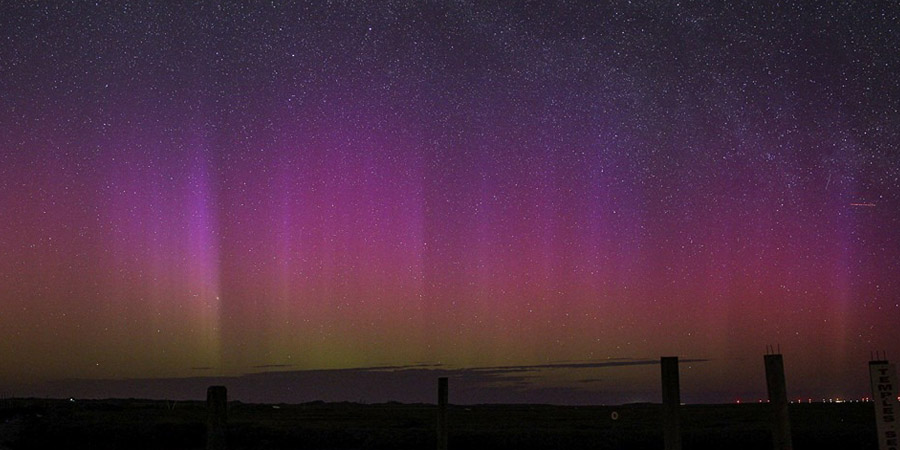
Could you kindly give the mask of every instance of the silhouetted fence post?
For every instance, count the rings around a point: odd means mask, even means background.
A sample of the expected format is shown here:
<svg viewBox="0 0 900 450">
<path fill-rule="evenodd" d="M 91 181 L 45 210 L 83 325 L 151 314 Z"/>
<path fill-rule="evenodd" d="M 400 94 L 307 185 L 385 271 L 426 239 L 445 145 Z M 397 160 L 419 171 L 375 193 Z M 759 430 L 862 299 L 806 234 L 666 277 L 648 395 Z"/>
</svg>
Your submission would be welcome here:
<svg viewBox="0 0 900 450">
<path fill-rule="evenodd" d="M 680 415 L 680 394 L 678 357 L 661 357 L 661 364 L 662 390 L 663 411 L 664 441 L 666 450 L 681 450 Z"/>
<path fill-rule="evenodd" d="M 885 360 L 874 360 L 869 362 L 870 375 L 872 392 L 872 398 L 876 419 L 876 426 L 880 450 L 898 449 L 898 414 L 900 414 L 900 404 L 898 404 L 898 390 L 896 370 L 896 366 Z"/>
<path fill-rule="evenodd" d="M 227 409 L 227 391 L 225 386 L 209 386 L 207 393 L 207 450 L 226 450 Z"/>
<path fill-rule="evenodd" d="M 438 415 L 437 438 L 437 446 L 438 450 L 448 450 L 448 416 L 447 412 L 448 406 L 448 377 L 440 377 L 438 380 Z"/>
<path fill-rule="evenodd" d="M 771 410 L 773 425 L 772 435 L 773 441 L 773 449 L 778 450 L 792 450 L 792 444 L 789 411 L 786 390 L 783 359 L 781 354 L 766 354 L 764 358 L 768 396 Z"/>
</svg>

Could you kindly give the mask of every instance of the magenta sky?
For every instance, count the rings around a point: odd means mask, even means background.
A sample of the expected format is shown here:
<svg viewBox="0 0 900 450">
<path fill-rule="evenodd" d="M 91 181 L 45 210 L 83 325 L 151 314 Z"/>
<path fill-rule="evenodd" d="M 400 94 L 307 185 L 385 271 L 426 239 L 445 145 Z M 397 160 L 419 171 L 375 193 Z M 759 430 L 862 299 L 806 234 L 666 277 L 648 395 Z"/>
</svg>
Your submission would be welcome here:
<svg viewBox="0 0 900 450">
<path fill-rule="evenodd" d="M 889 358 L 900 358 L 900 91 L 897 5 L 765 7 L 749 2 L 678 7 L 668 2 L 601 7 L 585 1 L 550 7 L 452 2 L 303 2 L 262 6 L 193 6 L 24 2 L 0 10 L 0 384 L 75 379 L 238 376 L 274 365 L 285 370 L 334 369 L 427 363 L 458 369 L 676 355 L 708 360 L 683 369 L 686 399 L 721 400 L 764 390 L 761 356 L 767 344 L 779 343 L 786 359 L 789 392 L 817 397 L 866 394 L 869 351 L 886 349 Z M 545 370 L 528 385 L 599 392 L 654 390 L 658 367 L 603 367 Z M 548 391 L 544 401 L 568 401 Z"/>
</svg>

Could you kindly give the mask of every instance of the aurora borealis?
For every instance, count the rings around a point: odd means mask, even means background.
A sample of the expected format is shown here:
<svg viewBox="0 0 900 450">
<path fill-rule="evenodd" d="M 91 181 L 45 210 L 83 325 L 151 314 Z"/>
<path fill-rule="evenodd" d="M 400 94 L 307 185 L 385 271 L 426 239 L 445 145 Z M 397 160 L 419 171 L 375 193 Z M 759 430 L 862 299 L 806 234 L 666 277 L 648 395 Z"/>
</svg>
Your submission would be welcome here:
<svg viewBox="0 0 900 450">
<path fill-rule="evenodd" d="M 891 2 L 612 2 L 503 2 L 435 1 L 349 2 L 9 2 L 0 9 L 0 383 L 10 386 L 70 379 L 168 378 L 234 376 L 268 370 L 318 370 L 424 364 L 463 369 L 682 356 L 706 361 L 682 368 L 683 398 L 725 402 L 747 392 L 764 392 L 761 356 L 767 344 L 778 344 L 785 355 L 789 395 L 820 397 L 866 395 L 866 362 L 874 349 L 900 358 L 900 82 L 900 6 Z M 603 393 L 657 388 L 658 368 L 612 367 L 558 370 L 531 383 Z"/>
</svg>

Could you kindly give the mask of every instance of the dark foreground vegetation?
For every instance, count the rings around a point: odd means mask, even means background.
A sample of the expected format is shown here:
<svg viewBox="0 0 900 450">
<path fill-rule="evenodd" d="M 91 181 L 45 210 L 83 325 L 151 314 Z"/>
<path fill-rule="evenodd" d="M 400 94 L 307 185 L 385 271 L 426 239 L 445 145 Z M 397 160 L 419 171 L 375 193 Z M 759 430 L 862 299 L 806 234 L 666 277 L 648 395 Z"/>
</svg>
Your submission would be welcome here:
<svg viewBox="0 0 900 450">
<path fill-rule="evenodd" d="M 205 403 L 140 400 L 84 400 L 4 399 L 0 401 L 0 449 L 203 449 L 205 445 Z M 229 402 L 228 449 L 392 449 L 435 449 L 436 407 L 432 405 L 329 403 L 318 402 L 296 405 L 270 405 Z M 620 406 L 478 405 L 449 407 L 450 429 L 449 444 L 451 449 L 662 449 L 660 405 L 641 404 Z M 771 449 L 766 405 L 744 404 L 740 405 L 688 405 L 681 409 L 684 449 Z M 873 404 L 857 403 L 828 404 L 791 404 L 794 449 L 876 449 Z"/>
</svg>

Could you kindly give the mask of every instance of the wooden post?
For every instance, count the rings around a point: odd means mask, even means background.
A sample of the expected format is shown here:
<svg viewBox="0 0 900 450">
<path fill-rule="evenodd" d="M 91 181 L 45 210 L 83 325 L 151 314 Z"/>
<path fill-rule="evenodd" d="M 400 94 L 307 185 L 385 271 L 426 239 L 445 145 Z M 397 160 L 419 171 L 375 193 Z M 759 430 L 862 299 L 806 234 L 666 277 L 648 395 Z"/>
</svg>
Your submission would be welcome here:
<svg viewBox="0 0 900 450">
<path fill-rule="evenodd" d="M 448 416 L 447 412 L 448 406 L 448 377 L 440 377 L 438 380 L 438 415 L 437 438 L 437 446 L 438 450 L 448 450 Z"/>
<path fill-rule="evenodd" d="M 680 394 L 678 357 L 661 357 L 662 392 L 664 436 L 665 450 L 681 450 L 680 415 Z"/>
<path fill-rule="evenodd" d="M 792 450 L 792 444 L 789 415 L 783 359 L 781 354 L 766 354 L 764 358 L 767 387 L 773 425 L 773 449 L 778 450 Z"/>
<path fill-rule="evenodd" d="M 895 365 L 886 360 L 874 360 L 869 362 L 872 396 L 876 421 L 876 428 L 880 450 L 898 449 L 898 433 L 897 416 L 900 412 L 900 402 L 898 402 L 898 383 Z"/>
<path fill-rule="evenodd" d="M 207 450 L 226 450 L 227 409 L 227 391 L 225 386 L 209 386 L 207 393 Z"/>
</svg>

